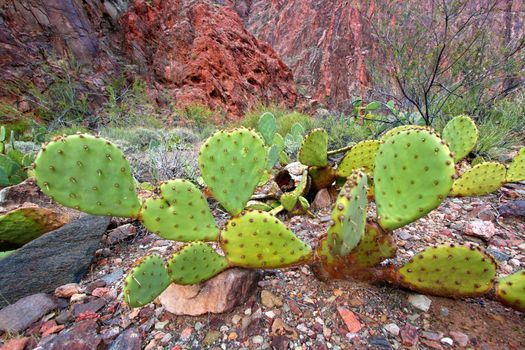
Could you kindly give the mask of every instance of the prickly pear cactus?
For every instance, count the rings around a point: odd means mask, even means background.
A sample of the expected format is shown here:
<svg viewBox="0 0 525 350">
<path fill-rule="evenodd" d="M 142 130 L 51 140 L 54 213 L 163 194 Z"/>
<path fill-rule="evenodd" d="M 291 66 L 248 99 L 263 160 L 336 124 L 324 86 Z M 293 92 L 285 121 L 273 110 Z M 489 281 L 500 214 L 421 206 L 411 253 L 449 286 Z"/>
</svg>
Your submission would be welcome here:
<svg viewBox="0 0 525 350">
<path fill-rule="evenodd" d="M 186 245 L 180 250 L 172 255 L 167 264 L 167 270 L 172 282 L 182 285 L 188 285 L 201 283 L 213 277 L 230 266 L 224 256 L 220 255 L 210 246 L 202 242 L 194 242 Z"/>
<path fill-rule="evenodd" d="M 276 133 L 277 125 L 275 117 L 271 112 L 265 112 L 260 116 L 258 124 L 258 129 L 265 141 L 266 145 L 272 145 L 275 133 Z"/>
<path fill-rule="evenodd" d="M 267 203 L 255 200 L 251 200 L 247 203 L 246 208 L 248 210 L 256 210 L 269 211 L 273 209 L 273 207 Z"/>
<path fill-rule="evenodd" d="M 496 191 L 502 186 L 505 181 L 506 173 L 506 169 L 504 165 L 496 162 L 485 162 L 477 165 L 467 171 L 463 174 L 454 182 L 450 195 L 455 197 L 470 196 L 481 196 Z"/>
<path fill-rule="evenodd" d="M 376 154 L 382 142 L 379 140 L 368 140 L 357 143 L 345 156 L 337 168 L 337 176 L 347 177 L 350 176 L 353 170 L 361 168 L 369 175 L 373 174 L 375 159 Z"/>
<path fill-rule="evenodd" d="M 269 170 L 272 169 L 279 160 L 280 156 L 280 153 L 278 147 L 279 146 L 273 145 L 272 146 L 268 148 L 267 163 L 267 167 L 265 167 Z"/>
<path fill-rule="evenodd" d="M 156 298 L 168 287 L 171 282 L 168 273 L 160 256 L 156 255 L 149 255 L 136 262 L 136 266 L 131 270 L 125 278 L 123 291 L 124 297 L 124 301 L 131 307 L 138 307 L 143 306 L 151 302 Z"/>
<path fill-rule="evenodd" d="M 137 217 L 140 208 L 140 204 L 134 189 L 135 185 L 129 165 L 120 150 L 107 140 L 89 135 L 74 135 L 58 138 L 42 148 L 35 161 L 35 173 L 39 187 L 46 194 L 62 205 L 80 210 L 95 215 L 101 215 L 125 217 Z"/>
<path fill-rule="evenodd" d="M 525 312 L 525 270 L 521 270 L 513 274 L 500 279 L 497 284 L 496 291 L 496 295 L 499 300 L 504 304 L 515 309 L 520 311 Z"/>
<path fill-rule="evenodd" d="M 206 241 L 212 241 L 217 239 L 219 230 L 209 209 L 208 204 L 202 193 L 194 184 L 189 181 L 181 179 L 174 179 L 160 185 L 160 197 L 156 198 L 148 198 L 144 203 L 141 210 L 140 216 L 145 227 L 151 231 L 166 239 L 188 242 L 197 240 Z"/>
<path fill-rule="evenodd" d="M 275 133 L 273 140 L 273 146 L 276 146 L 279 152 L 279 162 L 282 164 L 286 164 L 290 163 L 290 160 L 288 156 L 284 150 L 285 148 L 285 141 L 283 137 L 279 134 Z"/>
<path fill-rule="evenodd" d="M 523 147 L 513 159 L 508 169 L 506 177 L 506 182 L 517 182 L 525 180 L 525 147 Z"/>
<path fill-rule="evenodd" d="M 381 140 L 385 141 L 392 136 L 396 135 L 401 132 L 406 131 L 410 131 L 425 130 L 432 131 L 432 128 L 428 127 L 429 126 L 411 125 L 403 125 L 396 127 L 389 130 L 384 134 L 382 135 Z"/>
<path fill-rule="evenodd" d="M 478 140 L 478 130 L 475 124 L 471 118 L 467 116 L 462 115 L 454 118 L 448 122 L 443 130 L 442 137 L 448 144 L 449 148 L 454 154 L 454 161 L 457 163 L 468 155 L 474 148 Z"/>
<path fill-rule="evenodd" d="M 391 233 L 385 231 L 377 224 L 370 222 L 366 225 L 365 233 L 361 240 L 354 250 L 347 257 L 348 264 L 365 268 L 376 266 L 386 259 L 394 257 L 397 250 L 397 247 L 391 234 Z"/>
<path fill-rule="evenodd" d="M 448 195 L 452 187 L 455 170 L 452 155 L 445 143 L 433 132 L 423 129 L 403 131 L 389 137 L 380 147 L 375 160 L 374 177 L 374 193 L 380 225 L 386 229 L 391 230 L 401 227 L 418 219 L 437 207 Z"/>
<path fill-rule="evenodd" d="M 409 262 L 399 269 L 398 282 L 405 287 L 423 293 L 444 296 L 479 296 L 489 291 L 492 287 L 496 272 L 496 264 L 492 257 L 483 253 L 479 247 L 467 246 L 456 246 L 452 244 L 428 248 L 412 257 Z"/>
<path fill-rule="evenodd" d="M 327 235 L 328 248 L 333 255 L 343 257 L 348 255 L 358 244 L 365 233 L 365 229 L 368 203 L 367 198 L 367 178 L 366 174 L 360 171 L 354 171 L 344 185 L 339 194 L 331 215 L 331 220 Z"/>
<path fill-rule="evenodd" d="M 250 268 L 280 268 L 307 262 L 311 257 L 311 248 L 303 242 L 279 220 L 268 213 L 260 211 L 248 211 L 237 217 L 230 220 L 226 225 L 220 235 L 220 243 L 227 259 L 231 265 Z"/>
<path fill-rule="evenodd" d="M 7 251 L 0 251 L 0 259 L 4 258 L 15 252 L 17 250 L 11 250 Z"/>
<path fill-rule="evenodd" d="M 265 170 L 267 163 L 267 156 L 263 141 L 255 132 L 242 128 L 238 129 L 219 131 L 209 138 L 201 148 L 199 156 L 199 164 L 203 179 L 213 195 L 228 212 L 233 215 L 238 215 L 244 208 L 254 191 Z"/>
<path fill-rule="evenodd" d="M 22 167 L 8 156 L 0 153 L 0 187 L 9 186 L 17 184 L 23 181 L 27 176 L 25 172 Z"/>
<path fill-rule="evenodd" d="M 67 217 L 45 208 L 33 207 L 26 207 L 16 209 L 0 216 L 0 243 L 5 242 L 13 244 L 21 245 L 25 244 L 47 232 L 54 230 L 63 226 L 67 221 Z"/>
<path fill-rule="evenodd" d="M 292 211 L 295 207 L 299 199 L 306 191 L 308 183 L 308 172 L 304 171 L 300 182 L 293 191 L 284 193 L 279 199 L 285 210 Z"/>
<path fill-rule="evenodd" d="M 309 166 L 325 167 L 328 163 L 327 155 L 328 141 L 328 136 L 327 132 L 323 129 L 315 129 L 308 133 L 304 138 L 300 147 L 298 155 L 298 160 L 303 164 Z"/>
</svg>

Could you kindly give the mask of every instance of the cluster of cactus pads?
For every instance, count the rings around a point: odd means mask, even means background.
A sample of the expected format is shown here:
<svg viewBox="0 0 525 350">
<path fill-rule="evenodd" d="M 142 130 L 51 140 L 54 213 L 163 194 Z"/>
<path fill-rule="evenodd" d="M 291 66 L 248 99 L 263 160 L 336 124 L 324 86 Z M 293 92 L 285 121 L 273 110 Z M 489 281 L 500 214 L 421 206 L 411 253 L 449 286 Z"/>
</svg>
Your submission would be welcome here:
<svg viewBox="0 0 525 350">
<path fill-rule="evenodd" d="M 326 130 L 316 129 L 306 135 L 298 152 L 298 159 L 308 168 L 296 189 L 288 194 L 281 204 L 291 207 L 303 200 L 316 181 L 328 185 L 342 183 L 327 232 L 320 238 L 315 249 L 303 242 L 274 215 L 277 211 L 268 206 L 268 211 L 247 209 L 247 205 L 254 191 L 269 170 L 268 161 L 275 143 L 275 128 L 262 116 L 260 125 L 270 124 L 261 134 L 245 128 L 218 131 L 202 145 L 199 158 L 201 173 L 210 193 L 232 217 L 222 227 L 217 224 L 201 191 L 189 181 L 178 179 L 167 181 L 161 185 L 155 197 L 140 201 L 134 191 L 130 168 L 120 151 L 108 141 L 88 135 L 77 135 L 57 138 L 43 148 L 35 161 L 35 172 L 39 186 L 47 194 L 62 204 L 96 215 L 124 216 L 139 219 L 146 228 L 164 238 L 188 243 L 164 262 L 160 256 L 150 255 L 138 261 L 125 279 L 124 294 L 126 303 L 135 308 L 153 301 L 170 283 L 186 285 L 200 283 L 231 267 L 256 268 L 281 268 L 303 264 L 332 277 L 388 281 L 413 290 L 442 296 L 478 296 L 491 290 L 496 279 L 496 265 L 494 259 L 477 247 L 457 245 L 431 247 L 417 254 L 404 265 L 397 267 L 383 263 L 396 255 L 396 247 L 392 231 L 419 219 L 438 206 L 449 195 L 476 195 L 486 193 L 493 188 L 477 180 L 503 173 L 497 182 L 499 188 L 504 182 L 525 180 L 525 153 L 523 149 L 507 169 L 502 165 L 483 164 L 456 178 L 454 165 L 471 151 L 477 137 L 476 126 L 464 117 L 455 118 L 445 130 L 448 143 L 430 128 L 406 126 L 389 131 L 381 140 L 363 142 L 353 146 L 337 167 L 329 164 Z M 521 272 L 499 280 L 496 295 L 504 303 L 521 311 L 525 306 L 525 274 Z M 371 217 L 368 207 L 372 193 L 378 217 Z M 475 170 L 476 176 L 467 174 Z"/>
</svg>

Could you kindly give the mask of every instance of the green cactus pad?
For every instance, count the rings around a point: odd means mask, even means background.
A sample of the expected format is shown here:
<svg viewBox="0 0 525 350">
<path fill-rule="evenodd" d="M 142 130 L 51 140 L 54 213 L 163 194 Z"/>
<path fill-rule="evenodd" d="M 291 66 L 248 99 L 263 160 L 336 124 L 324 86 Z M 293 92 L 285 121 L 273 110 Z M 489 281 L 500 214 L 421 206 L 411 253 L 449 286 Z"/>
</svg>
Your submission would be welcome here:
<svg viewBox="0 0 525 350">
<path fill-rule="evenodd" d="M 310 166 L 325 167 L 328 163 L 327 155 L 328 141 L 328 136 L 327 132 L 323 129 L 314 129 L 305 136 L 300 147 L 298 155 L 298 159 L 302 164 Z"/>
<path fill-rule="evenodd" d="M 279 151 L 279 162 L 282 164 L 286 164 L 290 163 L 290 160 L 288 156 L 284 151 L 285 147 L 285 141 L 283 137 L 279 134 L 277 132 L 274 136 L 273 141 L 273 146 L 277 147 Z"/>
<path fill-rule="evenodd" d="M 326 266 L 333 266 L 338 259 L 338 256 L 336 256 L 330 251 L 327 237 L 325 234 L 325 236 L 321 238 L 316 249 L 316 254 L 319 258 L 321 260 L 322 264 Z"/>
<path fill-rule="evenodd" d="M 353 170 L 361 168 L 369 175 L 373 174 L 375 158 L 377 152 L 382 142 L 379 140 L 368 140 L 357 143 L 345 156 L 337 168 L 337 176 L 346 177 L 350 176 Z"/>
<path fill-rule="evenodd" d="M 517 182 L 525 180 L 525 147 L 523 147 L 513 159 L 508 169 L 506 178 L 506 182 Z"/>
<path fill-rule="evenodd" d="M 199 164 L 203 179 L 213 195 L 228 212 L 233 215 L 239 214 L 244 208 L 254 191 L 265 170 L 267 163 L 267 156 L 263 141 L 256 133 L 247 129 L 239 129 L 219 131 L 209 138 L 202 146 L 199 156 Z"/>
<path fill-rule="evenodd" d="M 171 281 L 163 262 L 160 256 L 156 255 L 149 255 L 136 262 L 136 266 L 128 273 L 124 280 L 124 289 L 123 287 L 124 301 L 131 307 L 138 307 L 143 306 L 151 302 L 156 298 L 170 285 Z"/>
<path fill-rule="evenodd" d="M 442 137 L 448 144 L 449 148 L 454 154 L 454 161 L 457 163 L 468 155 L 475 147 L 478 139 L 478 130 L 474 122 L 470 117 L 462 115 L 454 118 L 448 122 L 443 130 Z"/>
<path fill-rule="evenodd" d="M 140 204 L 134 189 L 135 183 L 128 163 L 120 150 L 107 140 L 89 135 L 74 135 L 59 138 L 43 147 L 35 161 L 35 173 L 39 187 L 46 194 L 62 205 L 80 210 L 95 215 L 103 215 L 125 217 L 137 217 L 140 208 Z"/>
<path fill-rule="evenodd" d="M 259 201 L 255 200 L 251 200 L 247 203 L 246 208 L 248 210 L 256 210 L 269 211 L 273 209 L 273 207 L 266 203 Z"/>
<path fill-rule="evenodd" d="M 160 188 L 161 198 L 149 198 L 145 201 L 141 210 L 140 216 L 145 227 L 149 230 L 166 239 L 186 242 L 195 240 L 210 241 L 217 239 L 219 230 L 209 209 L 208 204 L 202 193 L 194 184 L 189 181 L 181 179 L 175 179 L 162 184 Z"/>
<path fill-rule="evenodd" d="M 230 261 L 231 265 L 250 268 L 280 268 L 307 262 L 311 257 L 311 248 L 303 242 L 280 221 L 276 218 L 268 213 L 260 211 L 249 211 L 229 221 L 220 235 L 220 243 L 228 261 Z"/>
<path fill-rule="evenodd" d="M 513 274 L 502 278 L 498 281 L 496 289 L 496 295 L 499 300 L 504 304 L 515 309 L 520 311 L 525 312 L 525 270 L 521 270 Z"/>
<path fill-rule="evenodd" d="M 4 258 L 15 252 L 17 250 L 11 250 L 9 251 L 1 251 L 0 254 L 0 259 Z"/>
<path fill-rule="evenodd" d="M 452 186 L 455 171 L 452 155 L 445 143 L 433 132 L 421 129 L 400 132 L 388 138 L 380 147 L 376 158 L 374 172 L 374 193 L 380 225 L 385 229 L 392 230 L 410 223 L 425 215 L 438 206 L 447 196 Z"/>
<path fill-rule="evenodd" d="M 25 172 L 21 166 L 16 162 L 6 155 L 0 153 L 0 187 L 11 186 L 19 183 L 23 181 L 27 176 Z"/>
<path fill-rule="evenodd" d="M 304 171 L 300 182 L 293 191 L 284 193 L 279 199 L 285 210 L 292 211 L 295 207 L 300 197 L 305 193 L 308 183 L 308 172 Z"/>
<path fill-rule="evenodd" d="M 0 216 L 0 242 L 5 242 L 20 245 L 25 244 L 47 232 L 54 230 L 63 226 L 67 222 L 67 218 L 63 215 L 45 208 L 33 207 L 24 207 L 9 212 Z"/>
<path fill-rule="evenodd" d="M 327 233 L 328 247 L 333 255 L 344 257 L 348 255 L 358 244 L 365 232 L 368 201 L 367 200 L 367 178 L 366 174 L 360 171 L 354 171 L 344 185 L 339 194 L 332 212 L 330 226 Z"/>
<path fill-rule="evenodd" d="M 265 167 L 269 170 L 272 169 L 279 160 L 280 156 L 280 152 L 277 146 L 276 145 L 272 145 L 272 146 L 268 148 L 267 163 L 267 167 Z"/>
<path fill-rule="evenodd" d="M 399 283 L 408 288 L 419 292 L 442 296 L 479 296 L 489 291 L 492 287 L 496 272 L 496 263 L 491 257 L 482 252 L 479 247 L 467 246 L 455 246 L 451 244 L 428 248 L 412 257 L 409 262 L 399 269 Z"/>
<path fill-rule="evenodd" d="M 276 132 L 277 126 L 276 120 L 273 114 L 269 112 L 265 112 L 260 116 L 258 124 L 258 129 L 265 141 L 266 145 L 272 145 L 273 143 L 274 136 Z"/>
<path fill-rule="evenodd" d="M 224 256 L 220 255 L 210 246 L 202 242 L 194 242 L 184 246 L 182 249 L 172 255 L 167 264 L 167 270 L 172 282 L 182 285 L 188 285 L 201 283 L 213 277 L 230 266 Z"/>
<path fill-rule="evenodd" d="M 357 246 L 349 255 L 347 259 L 348 263 L 364 268 L 376 266 L 386 259 L 394 257 L 397 249 L 397 247 L 393 239 L 392 235 L 384 231 L 381 227 L 374 223 L 367 223 L 364 235 Z"/>
<path fill-rule="evenodd" d="M 385 141 L 392 136 L 399 134 L 401 132 L 408 131 L 425 130 L 432 131 L 431 127 L 426 126 L 414 125 L 403 125 L 396 127 L 389 130 L 384 134 L 382 135 L 381 140 Z"/>
<path fill-rule="evenodd" d="M 496 191 L 502 186 L 505 181 L 506 173 L 506 169 L 504 165 L 496 162 L 485 162 L 477 165 L 467 171 L 463 174 L 454 182 L 450 195 L 455 197 L 472 196 L 481 196 Z"/>
</svg>

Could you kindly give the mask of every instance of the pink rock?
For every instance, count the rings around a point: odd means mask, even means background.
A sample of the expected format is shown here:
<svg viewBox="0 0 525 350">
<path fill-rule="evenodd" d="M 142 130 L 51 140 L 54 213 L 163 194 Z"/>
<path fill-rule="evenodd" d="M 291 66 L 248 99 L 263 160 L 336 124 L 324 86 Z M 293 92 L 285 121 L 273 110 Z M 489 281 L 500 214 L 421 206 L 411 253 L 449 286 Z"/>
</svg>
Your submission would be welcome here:
<svg viewBox="0 0 525 350">
<path fill-rule="evenodd" d="M 1 347 L 0 346 L 0 350 L 24 350 L 25 347 L 29 341 L 29 338 L 25 337 L 24 338 L 14 339 L 12 339 Z"/>
<path fill-rule="evenodd" d="M 461 332 L 457 331 L 452 331 L 451 330 L 450 335 L 455 342 L 461 347 L 465 347 L 467 346 L 469 341 L 469 337 L 465 334 Z"/>
<path fill-rule="evenodd" d="M 189 315 L 194 316 L 210 313 L 221 313 L 229 311 L 234 307 L 243 303 L 250 296 L 257 284 L 259 276 L 258 271 L 235 268 L 225 271 L 213 278 L 201 284 L 187 286 L 172 284 L 161 294 L 160 301 L 167 311 L 177 315 Z"/>
<path fill-rule="evenodd" d="M 413 326 L 409 324 L 405 324 L 400 330 L 400 333 L 402 341 L 402 344 L 408 346 L 412 346 L 416 344 L 418 340 L 417 329 Z"/>
<path fill-rule="evenodd" d="M 77 294 L 80 292 L 80 288 L 78 284 L 76 283 L 69 283 L 64 285 L 63 285 L 55 289 L 54 294 L 56 297 L 65 298 L 69 299 L 72 295 Z"/>
<path fill-rule="evenodd" d="M 317 193 L 311 205 L 312 210 L 327 208 L 331 206 L 332 205 L 332 201 L 328 190 L 326 189 L 322 189 L 317 192 Z"/>
<path fill-rule="evenodd" d="M 185 328 L 181 333 L 180 338 L 182 341 L 187 341 L 191 336 L 193 329 L 191 327 L 187 327 L 189 328 Z"/>
<path fill-rule="evenodd" d="M 347 309 L 342 307 L 338 307 L 337 309 L 339 314 L 345 323 L 347 328 L 350 333 L 357 333 L 361 330 L 362 326 L 361 322 L 359 320 L 355 314 L 351 311 Z"/>
<path fill-rule="evenodd" d="M 101 287 L 102 288 L 98 288 L 94 289 L 92 293 L 91 294 L 96 297 L 102 298 L 106 296 L 110 291 L 110 289 L 109 288 Z"/>
<path fill-rule="evenodd" d="M 467 224 L 466 228 L 464 233 L 467 235 L 480 238 L 486 241 L 490 240 L 495 233 L 495 227 L 493 223 L 489 221 L 476 220 Z"/>
</svg>

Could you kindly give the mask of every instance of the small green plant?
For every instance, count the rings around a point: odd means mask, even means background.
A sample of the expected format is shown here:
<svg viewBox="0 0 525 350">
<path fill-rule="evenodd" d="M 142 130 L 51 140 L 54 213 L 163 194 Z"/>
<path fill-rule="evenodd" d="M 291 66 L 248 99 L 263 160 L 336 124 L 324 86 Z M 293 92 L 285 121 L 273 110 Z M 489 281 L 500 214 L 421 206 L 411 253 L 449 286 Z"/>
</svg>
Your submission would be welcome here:
<svg viewBox="0 0 525 350">
<path fill-rule="evenodd" d="M 15 148 L 15 134 L 14 130 L 11 130 L 9 141 L 7 143 L 7 131 L 5 127 L 1 125 L 0 130 L 0 187 L 15 185 L 21 182 L 27 178 L 27 172 L 34 159 L 34 155 L 29 153 L 25 154 Z"/>
<path fill-rule="evenodd" d="M 381 262 L 394 256 L 396 249 L 392 231 L 414 222 L 439 206 L 451 192 L 455 183 L 454 172 L 454 154 L 435 131 L 419 127 L 405 127 L 389 133 L 381 141 L 376 152 L 365 151 L 375 158 L 372 171 L 374 182 L 374 199 L 377 217 L 368 211 L 371 180 L 361 169 L 353 169 L 342 185 L 332 213 L 328 232 L 318 239 L 317 247 L 312 248 L 302 241 L 271 212 L 245 209 L 266 169 L 268 152 L 263 138 L 253 131 L 242 128 L 218 131 L 203 144 L 199 156 L 199 168 L 210 193 L 231 216 L 223 227 L 217 224 L 202 193 L 193 183 L 183 179 L 169 180 L 160 186 L 159 196 L 140 202 L 135 192 L 129 166 L 119 150 L 107 140 L 87 135 L 76 135 L 58 139 L 45 146 L 37 157 L 35 172 L 40 189 L 61 203 L 97 215 L 123 216 L 140 219 L 148 229 L 166 239 L 189 242 L 170 257 L 167 264 L 158 256 L 150 255 L 140 260 L 124 279 L 124 300 L 132 307 L 142 306 L 154 300 L 170 283 L 191 284 L 203 282 L 230 267 L 266 269 L 309 264 L 317 274 L 339 278 L 387 281 L 420 292 L 444 296 L 462 297 L 483 295 L 491 289 L 496 276 L 496 264 L 490 255 L 473 246 L 447 245 L 428 248 L 400 266 L 382 266 Z M 326 130 L 313 130 L 304 138 L 298 158 L 311 170 L 329 169 Z M 520 309 L 519 302 L 525 297 L 523 289 L 509 289 L 500 287 L 498 296 L 504 303 Z M 522 152 L 512 166 L 512 179 L 519 181 L 524 179 Z M 293 202 L 301 199 L 308 177 L 305 173 L 296 193 L 289 195 Z M 219 255 L 206 241 L 215 241 L 225 254 Z"/>
</svg>

